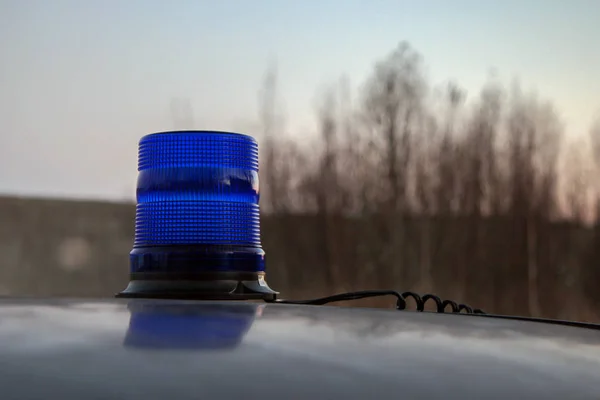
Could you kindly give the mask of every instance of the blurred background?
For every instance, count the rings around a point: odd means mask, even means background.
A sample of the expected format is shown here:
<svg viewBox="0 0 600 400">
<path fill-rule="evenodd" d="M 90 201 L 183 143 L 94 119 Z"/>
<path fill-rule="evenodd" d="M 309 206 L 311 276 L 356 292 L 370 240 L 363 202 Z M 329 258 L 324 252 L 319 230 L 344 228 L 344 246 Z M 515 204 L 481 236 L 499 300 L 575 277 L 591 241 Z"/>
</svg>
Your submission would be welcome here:
<svg viewBox="0 0 600 400">
<path fill-rule="evenodd" d="M 431 292 L 493 312 L 600 321 L 600 113 L 600 2 L 593 0 L 466 1 L 426 0 L 219 1 L 99 0 L 0 0 L 0 295 L 51 296 L 111 296 L 128 283 L 128 254 L 133 244 L 137 142 L 145 133 L 176 129 L 237 130 L 257 137 L 261 150 L 262 231 L 270 285 L 288 297 L 320 296 L 346 290 L 380 288 Z"/>
</svg>

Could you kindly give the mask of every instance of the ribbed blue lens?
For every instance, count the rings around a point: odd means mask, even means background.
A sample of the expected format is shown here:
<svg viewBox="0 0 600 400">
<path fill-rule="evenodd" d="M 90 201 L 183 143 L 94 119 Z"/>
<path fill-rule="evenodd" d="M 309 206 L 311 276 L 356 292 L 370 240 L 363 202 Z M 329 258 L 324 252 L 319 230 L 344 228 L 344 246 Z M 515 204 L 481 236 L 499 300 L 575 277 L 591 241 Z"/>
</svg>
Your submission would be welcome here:
<svg viewBox="0 0 600 400">
<path fill-rule="evenodd" d="M 199 131 L 152 133 L 141 139 L 139 145 L 136 224 L 134 248 L 130 256 L 132 274 L 148 273 L 169 274 L 191 274 L 201 272 L 264 272 L 264 252 L 261 247 L 259 213 L 258 145 L 252 137 L 234 133 Z"/>
</svg>

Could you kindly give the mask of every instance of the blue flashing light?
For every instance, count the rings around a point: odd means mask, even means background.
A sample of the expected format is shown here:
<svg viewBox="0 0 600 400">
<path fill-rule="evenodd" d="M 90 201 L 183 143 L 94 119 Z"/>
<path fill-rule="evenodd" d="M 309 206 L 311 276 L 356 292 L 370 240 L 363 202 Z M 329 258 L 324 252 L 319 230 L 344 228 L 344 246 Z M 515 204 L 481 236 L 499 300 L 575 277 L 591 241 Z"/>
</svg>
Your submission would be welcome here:
<svg viewBox="0 0 600 400">
<path fill-rule="evenodd" d="M 137 202 L 134 247 L 130 254 L 130 269 L 132 280 L 158 281 L 173 280 L 193 281 L 198 279 L 206 281 L 206 274 L 211 274 L 215 280 L 248 280 L 248 274 L 255 274 L 257 278 L 249 278 L 271 293 L 277 293 L 271 291 L 262 279 L 265 271 L 265 253 L 261 247 L 259 209 L 258 147 L 256 140 L 250 136 L 236 133 L 208 131 L 178 131 L 148 134 L 139 141 L 138 161 Z M 234 275 L 246 274 L 244 279 Z M 214 274 L 222 274 L 217 279 Z"/>
</svg>

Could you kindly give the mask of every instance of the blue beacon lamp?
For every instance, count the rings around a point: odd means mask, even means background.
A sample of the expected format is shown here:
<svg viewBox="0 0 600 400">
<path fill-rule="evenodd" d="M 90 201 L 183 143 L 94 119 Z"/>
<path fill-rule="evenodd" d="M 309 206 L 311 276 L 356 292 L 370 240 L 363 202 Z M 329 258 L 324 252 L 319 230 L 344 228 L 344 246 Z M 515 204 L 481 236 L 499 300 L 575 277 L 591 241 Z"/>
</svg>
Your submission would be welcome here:
<svg viewBox="0 0 600 400">
<path fill-rule="evenodd" d="M 274 300 L 278 293 L 269 288 L 265 280 L 265 253 L 261 246 L 259 212 L 258 147 L 256 140 L 250 136 L 236 133 L 207 131 L 179 131 L 148 134 L 139 141 L 138 162 L 137 200 L 134 245 L 130 255 L 130 284 L 116 297 L 141 298 L 231 299 L 257 299 Z"/>
</svg>

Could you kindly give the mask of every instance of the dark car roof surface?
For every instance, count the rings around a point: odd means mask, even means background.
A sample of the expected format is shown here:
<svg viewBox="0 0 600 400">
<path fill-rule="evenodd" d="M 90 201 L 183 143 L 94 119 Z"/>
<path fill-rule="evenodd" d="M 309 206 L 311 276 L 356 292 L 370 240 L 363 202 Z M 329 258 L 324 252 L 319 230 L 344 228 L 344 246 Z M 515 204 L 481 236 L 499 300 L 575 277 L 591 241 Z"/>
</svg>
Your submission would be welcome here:
<svg viewBox="0 0 600 400">
<path fill-rule="evenodd" d="M 484 399 L 543 398 L 600 399 L 600 331 L 545 323 L 467 315 L 454 315 L 357 308 L 304 306 L 242 302 L 220 302 L 139 300 L 7 300 L 0 301 L 0 399 L 228 399 L 397 398 L 418 399 L 477 398 Z"/>
</svg>

